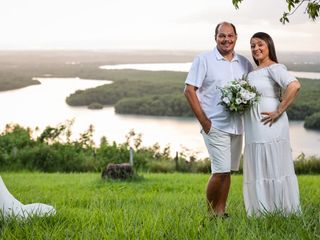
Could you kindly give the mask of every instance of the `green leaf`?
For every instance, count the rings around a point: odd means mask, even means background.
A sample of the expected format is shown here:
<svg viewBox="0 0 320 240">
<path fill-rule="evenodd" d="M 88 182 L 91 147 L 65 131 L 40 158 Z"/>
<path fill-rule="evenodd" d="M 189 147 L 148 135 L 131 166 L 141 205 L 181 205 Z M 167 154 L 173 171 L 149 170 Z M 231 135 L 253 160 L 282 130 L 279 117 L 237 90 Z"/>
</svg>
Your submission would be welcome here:
<svg viewBox="0 0 320 240">
<path fill-rule="evenodd" d="M 320 7 L 319 3 L 315 2 L 311 2 L 313 3 L 308 3 L 307 8 L 307 12 L 309 16 L 309 19 L 310 17 L 313 21 L 317 20 L 315 19 L 318 18 L 319 14 L 318 16 L 320 8 Z"/>
<path fill-rule="evenodd" d="M 283 24 L 289 23 L 289 21 L 288 17 L 289 13 L 288 12 L 284 12 L 282 17 L 280 18 L 280 22 Z"/>
<path fill-rule="evenodd" d="M 236 9 L 239 9 L 239 4 L 244 0 L 232 0 L 232 4 L 234 5 Z"/>
<path fill-rule="evenodd" d="M 293 7 L 294 9 L 295 3 L 295 1 L 291 0 L 287 0 L 288 6 L 288 7 L 289 13 Z"/>
</svg>

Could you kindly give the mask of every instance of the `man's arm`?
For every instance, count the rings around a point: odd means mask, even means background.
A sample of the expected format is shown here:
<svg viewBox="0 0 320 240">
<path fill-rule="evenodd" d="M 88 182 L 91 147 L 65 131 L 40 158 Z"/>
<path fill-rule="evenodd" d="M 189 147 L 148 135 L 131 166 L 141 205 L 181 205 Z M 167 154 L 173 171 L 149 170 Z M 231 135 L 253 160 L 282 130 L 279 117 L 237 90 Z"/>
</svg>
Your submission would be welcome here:
<svg viewBox="0 0 320 240">
<path fill-rule="evenodd" d="M 191 108 L 196 117 L 200 123 L 204 131 L 207 133 L 210 131 L 211 126 L 211 122 L 207 117 L 202 109 L 198 98 L 196 92 L 198 88 L 194 86 L 187 84 L 186 85 L 184 92 L 184 93 Z"/>
</svg>

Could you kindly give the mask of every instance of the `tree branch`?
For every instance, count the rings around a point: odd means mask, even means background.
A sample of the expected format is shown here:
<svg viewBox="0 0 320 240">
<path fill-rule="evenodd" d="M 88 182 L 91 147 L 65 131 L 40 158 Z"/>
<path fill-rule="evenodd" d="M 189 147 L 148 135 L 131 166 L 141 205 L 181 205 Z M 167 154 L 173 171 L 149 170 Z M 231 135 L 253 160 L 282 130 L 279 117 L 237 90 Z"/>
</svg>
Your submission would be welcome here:
<svg viewBox="0 0 320 240">
<path fill-rule="evenodd" d="M 309 18 L 313 21 L 317 20 L 319 18 L 320 6 L 320 0 L 286 0 L 287 4 L 288 12 L 284 12 L 280 20 L 283 24 L 288 23 L 289 23 L 289 19 L 288 17 L 293 15 L 297 10 L 297 9 L 301 7 L 303 3 L 308 2 L 304 13 L 307 13 Z M 239 4 L 243 2 L 243 0 L 232 0 L 232 3 L 236 9 L 239 9 Z"/>
</svg>

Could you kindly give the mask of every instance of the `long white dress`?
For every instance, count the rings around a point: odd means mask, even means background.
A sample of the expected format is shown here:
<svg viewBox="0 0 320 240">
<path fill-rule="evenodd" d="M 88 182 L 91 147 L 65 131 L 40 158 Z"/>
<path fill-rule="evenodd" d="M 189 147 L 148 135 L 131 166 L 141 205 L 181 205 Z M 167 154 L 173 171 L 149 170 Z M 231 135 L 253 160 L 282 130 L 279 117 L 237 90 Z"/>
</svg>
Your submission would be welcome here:
<svg viewBox="0 0 320 240">
<path fill-rule="evenodd" d="M 56 213 L 54 207 L 41 203 L 36 203 L 24 205 L 13 196 L 8 190 L 1 177 L 0 175 L 0 213 L 2 213 L 3 217 L 16 217 L 20 219 L 25 219 L 29 217 L 36 216 L 41 216 L 39 217 L 53 215 Z"/>
<path fill-rule="evenodd" d="M 243 170 L 244 174 L 243 191 L 245 207 L 248 216 L 258 216 L 264 213 L 273 213 L 278 212 L 287 215 L 294 213 L 300 213 L 299 189 L 296 175 L 295 175 L 291 149 L 289 135 L 289 123 L 285 111 L 278 120 L 270 127 L 269 124 L 265 125 L 261 122 L 262 117 L 261 112 L 271 112 L 276 110 L 279 104 L 280 88 L 285 89 L 290 82 L 295 80 L 295 77 L 289 74 L 285 66 L 281 64 L 273 64 L 268 67 L 259 69 L 251 72 L 248 76 L 249 83 L 254 86 L 262 95 L 258 103 L 244 114 L 245 138 L 244 163 Z"/>
</svg>

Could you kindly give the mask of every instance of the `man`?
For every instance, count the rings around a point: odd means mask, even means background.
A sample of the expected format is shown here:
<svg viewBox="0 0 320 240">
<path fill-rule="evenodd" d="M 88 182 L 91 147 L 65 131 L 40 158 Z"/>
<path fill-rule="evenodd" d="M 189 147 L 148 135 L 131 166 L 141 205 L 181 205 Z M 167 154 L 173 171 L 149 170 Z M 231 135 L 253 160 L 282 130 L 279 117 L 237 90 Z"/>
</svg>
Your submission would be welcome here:
<svg viewBox="0 0 320 240">
<path fill-rule="evenodd" d="M 247 73 L 252 70 L 252 64 L 244 57 L 235 53 L 234 49 L 237 39 L 237 33 L 234 25 L 227 22 L 223 22 L 218 24 L 215 30 L 215 35 L 216 47 L 211 51 L 198 55 L 194 60 L 186 80 L 186 84 L 184 92 L 191 108 L 202 127 L 201 131 L 211 160 L 211 168 L 212 174 L 208 182 L 206 193 L 209 215 L 227 217 L 228 215 L 225 211 L 230 185 L 230 174 L 231 170 L 238 170 L 242 148 L 242 135 L 243 129 L 241 116 L 236 114 L 231 114 L 224 110 L 223 106 L 219 104 L 221 95 L 218 87 L 223 87 L 230 82 L 236 79 L 240 79 L 242 75 Z"/>
</svg>

